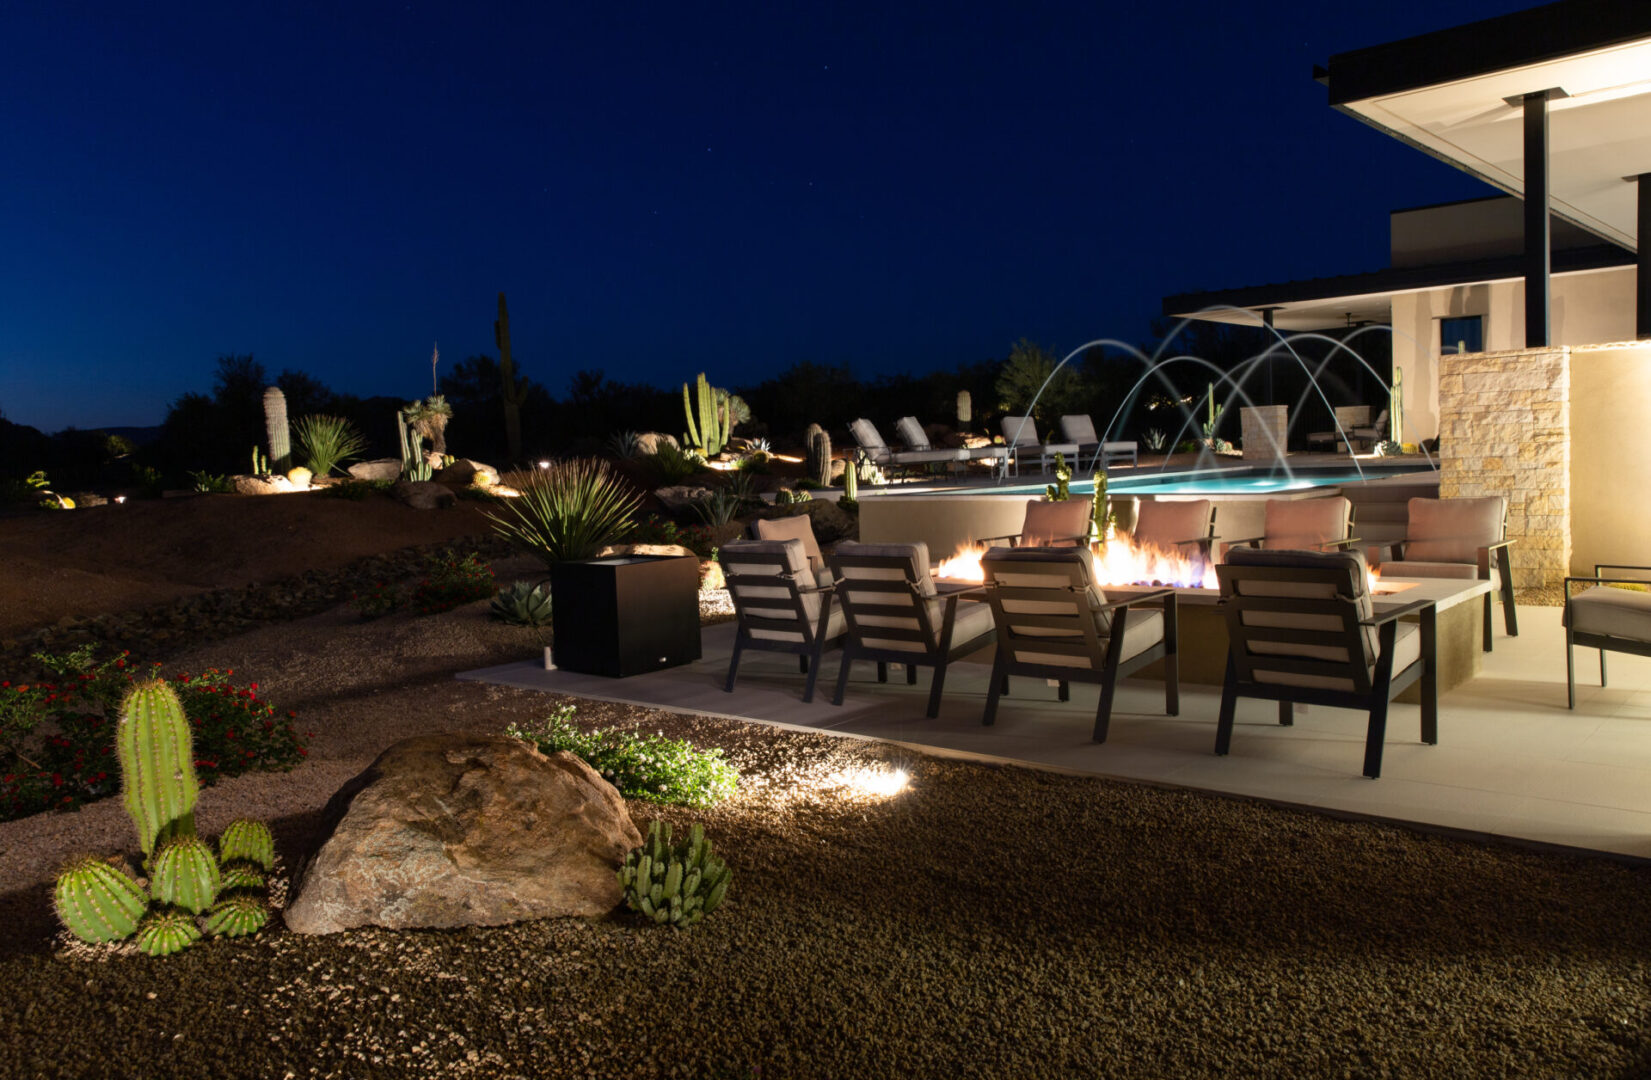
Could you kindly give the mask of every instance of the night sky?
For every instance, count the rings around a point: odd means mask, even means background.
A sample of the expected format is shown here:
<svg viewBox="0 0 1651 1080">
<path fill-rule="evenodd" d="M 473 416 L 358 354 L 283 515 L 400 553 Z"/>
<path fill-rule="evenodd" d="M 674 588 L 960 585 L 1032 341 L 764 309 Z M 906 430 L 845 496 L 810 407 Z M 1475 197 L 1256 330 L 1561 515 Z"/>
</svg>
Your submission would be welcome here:
<svg viewBox="0 0 1651 1080">
<path fill-rule="evenodd" d="M 341 392 L 411 396 L 429 392 L 431 343 L 439 342 L 444 365 L 492 348 L 496 293 L 508 293 L 517 365 L 560 396 L 577 369 L 603 369 L 612 380 L 676 385 L 703 369 L 719 386 L 758 382 L 799 361 L 849 365 L 859 374 L 929 370 L 1001 356 L 1022 336 L 1063 352 L 1099 336 L 1145 341 L 1164 294 L 1381 268 L 1388 209 L 1488 194 L 1490 189 L 1329 109 L 1311 68 L 1337 53 L 1532 6 L 1517 0 L 1388 0 L 1381 4 L 1272 3 L 834 4 L 89 4 L 5 4 L 0 36 L 0 409 L 9 420 L 46 429 L 154 424 L 184 391 L 210 391 L 217 356 L 252 352 L 268 370 L 303 369 Z"/>
</svg>

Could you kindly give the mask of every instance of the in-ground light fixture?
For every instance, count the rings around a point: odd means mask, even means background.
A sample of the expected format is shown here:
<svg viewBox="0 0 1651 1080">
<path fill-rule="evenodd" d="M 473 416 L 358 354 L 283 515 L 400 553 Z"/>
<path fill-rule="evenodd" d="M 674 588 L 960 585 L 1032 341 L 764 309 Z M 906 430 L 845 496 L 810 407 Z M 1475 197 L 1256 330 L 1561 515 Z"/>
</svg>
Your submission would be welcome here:
<svg viewBox="0 0 1651 1080">
<path fill-rule="evenodd" d="M 846 770 L 838 775 L 842 786 L 850 788 L 861 794 L 885 798 L 894 796 L 905 790 L 911 778 L 904 768 L 880 766 Z"/>
<path fill-rule="evenodd" d="M 542 460 L 537 461 L 538 468 L 542 470 L 549 470 L 551 463 L 549 460 Z"/>
</svg>

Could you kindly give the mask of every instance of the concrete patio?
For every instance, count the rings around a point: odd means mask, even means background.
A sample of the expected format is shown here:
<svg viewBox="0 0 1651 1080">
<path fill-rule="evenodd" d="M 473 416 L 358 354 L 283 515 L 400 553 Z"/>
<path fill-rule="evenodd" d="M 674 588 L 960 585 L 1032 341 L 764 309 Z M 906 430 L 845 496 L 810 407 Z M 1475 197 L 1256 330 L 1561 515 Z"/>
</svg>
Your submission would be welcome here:
<svg viewBox="0 0 1651 1080">
<path fill-rule="evenodd" d="M 901 743 L 932 753 L 955 754 L 1272 801 L 1483 836 L 1651 859 L 1651 659 L 1614 654 L 1608 660 L 1612 686 L 1599 688 L 1597 652 L 1578 649 L 1578 709 L 1566 710 L 1564 639 L 1557 608 L 1521 607 L 1519 638 L 1505 637 L 1498 617 L 1494 646 L 1479 677 L 1441 696 L 1439 744 L 1420 744 L 1418 707 L 1395 703 L 1390 714 L 1382 778 L 1372 781 L 1359 775 L 1366 717 L 1351 711 L 1301 706 L 1293 728 L 1280 728 L 1271 702 L 1241 701 L 1230 756 L 1213 756 L 1219 688 L 1183 683 L 1179 717 L 1164 717 L 1162 684 L 1128 679 L 1120 686 L 1107 744 L 1089 741 L 1098 689 L 1073 683 L 1070 703 L 1057 702 L 1054 687 L 1017 678 L 993 728 L 980 725 L 988 683 L 989 651 L 951 667 L 939 719 L 924 717 L 930 672 L 922 668 L 913 687 L 895 670 L 886 684 L 875 683 L 875 664 L 857 664 L 843 707 L 827 702 L 838 663 L 828 653 L 816 702 L 804 705 L 795 657 L 747 652 L 734 693 L 721 690 L 735 629 L 732 623 L 705 628 L 701 662 L 623 680 L 544 670 L 539 660 L 462 673 L 461 679 Z"/>
</svg>

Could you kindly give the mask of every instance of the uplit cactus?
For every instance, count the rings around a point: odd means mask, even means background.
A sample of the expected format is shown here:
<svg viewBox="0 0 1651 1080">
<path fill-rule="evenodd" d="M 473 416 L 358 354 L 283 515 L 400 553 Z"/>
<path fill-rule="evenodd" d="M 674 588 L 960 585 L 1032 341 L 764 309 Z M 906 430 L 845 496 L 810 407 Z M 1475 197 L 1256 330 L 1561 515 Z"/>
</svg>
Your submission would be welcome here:
<svg viewBox="0 0 1651 1080">
<path fill-rule="evenodd" d="M 222 880 L 219 864 L 208 844 L 196 836 L 182 836 L 169 841 L 159 849 L 154 859 L 151 888 L 155 900 L 175 905 L 196 914 L 206 910 L 215 902 Z"/>
<path fill-rule="evenodd" d="M 805 461 L 805 474 L 821 487 L 829 486 L 831 478 L 830 474 L 832 454 L 831 442 L 827 433 L 817 424 L 810 424 L 805 431 L 806 456 Z"/>
<path fill-rule="evenodd" d="M 238 860 L 250 863 L 267 872 L 274 868 L 274 841 L 268 826 L 260 822 L 242 819 L 231 823 L 219 838 L 219 860 L 224 867 Z"/>
<path fill-rule="evenodd" d="M 254 897 L 241 895 L 227 898 L 219 902 L 212 907 L 205 920 L 205 932 L 213 936 L 226 937 L 240 937 L 255 933 L 268 923 L 271 913 L 262 901 Z"/>
<path fill-rule="evenodd" d="M 165 838 L 194 834 L 194 813 L 199 787 L 194 768 L 194 758 L 189 723 L 179 699 L 170 686 L 159 680 L 150 680 L 132 687 L 123 704 L 116 734 L 116 749 L 124 786 L 123 803 L 133 822 L 146 860 Z"/>
<path fill-rule="evenodd" d="M 844 463 L 843 480 L 844 493 L 841 501 L 851 503 L 857 502 L 857 496 L 859 473 L 859 463 L 856 459 Z"/>
<path fill-rule="evenodd" d="M 170 955 L 181 951 L 200 939 L 202 935 L 194 919 L 188 914 L 173 910 L 163 910 L 150 915 L 138 929 L 136 944 L 141 951 L 152 957 Z"/>
<path fill-rule="evenodd" d="M 1070 500 L 1070 481 L 1072 474 L 1071 466 L 1066 463 L 1063 453 L 1057 452 L 1054 456 L 1053 472 L 1055 477 L 1055 482 L 1046 486 L 1045 501 L 1062 502 Z"/>
<path fill-rule="evenodd" d="M 54 892 L 55 910 L 60 920 L 77 938 L 90 943 L 105 943 L 124 939 L 134 933 L 148 905 L 148 898 L 137 882 L 116 867 L 88 855 L 73 862 L 58 875 Z"/>
<path fill-rule="evenodd" d="M 683 384 L 683 400 L 688 429 L 686 439 L 689 444 L 700 449 L 708 458 L 720 453 L 726 444 L 733 425 L 731 420 L 732 408 L 731 401 L 726 392 L 721 392 L 710 386 L 703 371 L 697 377 L 694 395 L 691 399 L 688 383 Z"/>
<path fill-rule="evenodd" d="M 667 822 L 654 820 L 643 846 L 630 852 L 617 876 L 624 891 L 626 906 L 657 923 L 686 929 L 717 908 L 726 896 L 731 880 L 731 870 L 712 853 L 712 845 L 697 822 L 692 828 L 687 844 L 671 844 L 672 826 Z"/>
<path fill-rule="evenodd" d="M 301 465 L 288 471 L 286 477 L 295 487 L 304 488 L 311 486 L 313 475 L 311 470 Z"/>
<path fill-rule="evenodd" d="M 273 386 L 266 389 L 263 399 L 269 455 L 269 464 L 275 473 L 284 473 L 291 467 L 290 434 L 285 396 L 281 389 Z"/>
</svg>

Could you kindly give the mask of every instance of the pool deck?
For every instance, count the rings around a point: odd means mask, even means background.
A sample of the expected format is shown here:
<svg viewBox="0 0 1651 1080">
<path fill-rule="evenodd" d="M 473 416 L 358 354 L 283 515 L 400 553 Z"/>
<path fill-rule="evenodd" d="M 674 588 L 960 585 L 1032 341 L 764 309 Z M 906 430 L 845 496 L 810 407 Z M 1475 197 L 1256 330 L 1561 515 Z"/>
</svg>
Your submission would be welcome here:
<svg viewBox="0 0 1651 1080">
<path fill-rule="evenodd" d="M 1522 608 L 1519 638 L 1507 638 L 1499 625 L 1479 676 L 1440 697 L 1439 744 L 1420 744 L 1418 706 L 1393 705 L 1380 780 L 1360 776 L 1366 719 L 1362 712 L 1301 706 L 1294 727 L 1280 728 L 1272 703 L 1240 700 L 1230 756 L 1213 755 L 1219 688 L 1184 684 L 1179 717 L 1165 717 L 1161 683 L 1131 679 L 1120 685 L 1107 744 L 1089 741 L 1098 688 L 1074 683 L 1069 703 L 1058 702 L 1053 688 L 1018 678 L 993 727 L 981 726 L 989 673 L 987 652 L 952 667 L 938 720 L 924 717 L 929 671 L 910 687 L 899 674 L 878 685 L 872 664 L 858 665 L 843 706 L 801 702 L 802 677 L 790 655 L 746 653 L 734 693 L 721 690 L 733 639 L 732 623 L 709 627 L 703 633 L 704 658 L 694 664 L 622 680 L 545 670 L 537 660 L 465 673 L 463 679 L 901 744 L 915 750 L 908 764 L 920 798 L 923 754 L 962 756 L 1263 800 L 1341 815 L 1398 821 L 1426 829 L 1651 860 L 1651 658 L 1611 655 L 1611 687 L 1599 687 L 1597 653 L 1578 649 L 1578 709 L 1566 709 L 1564 637 L 1557 608 Z M 828 653 L 821 684 L 829 686 L 838 666 Z"/>
</svg>

